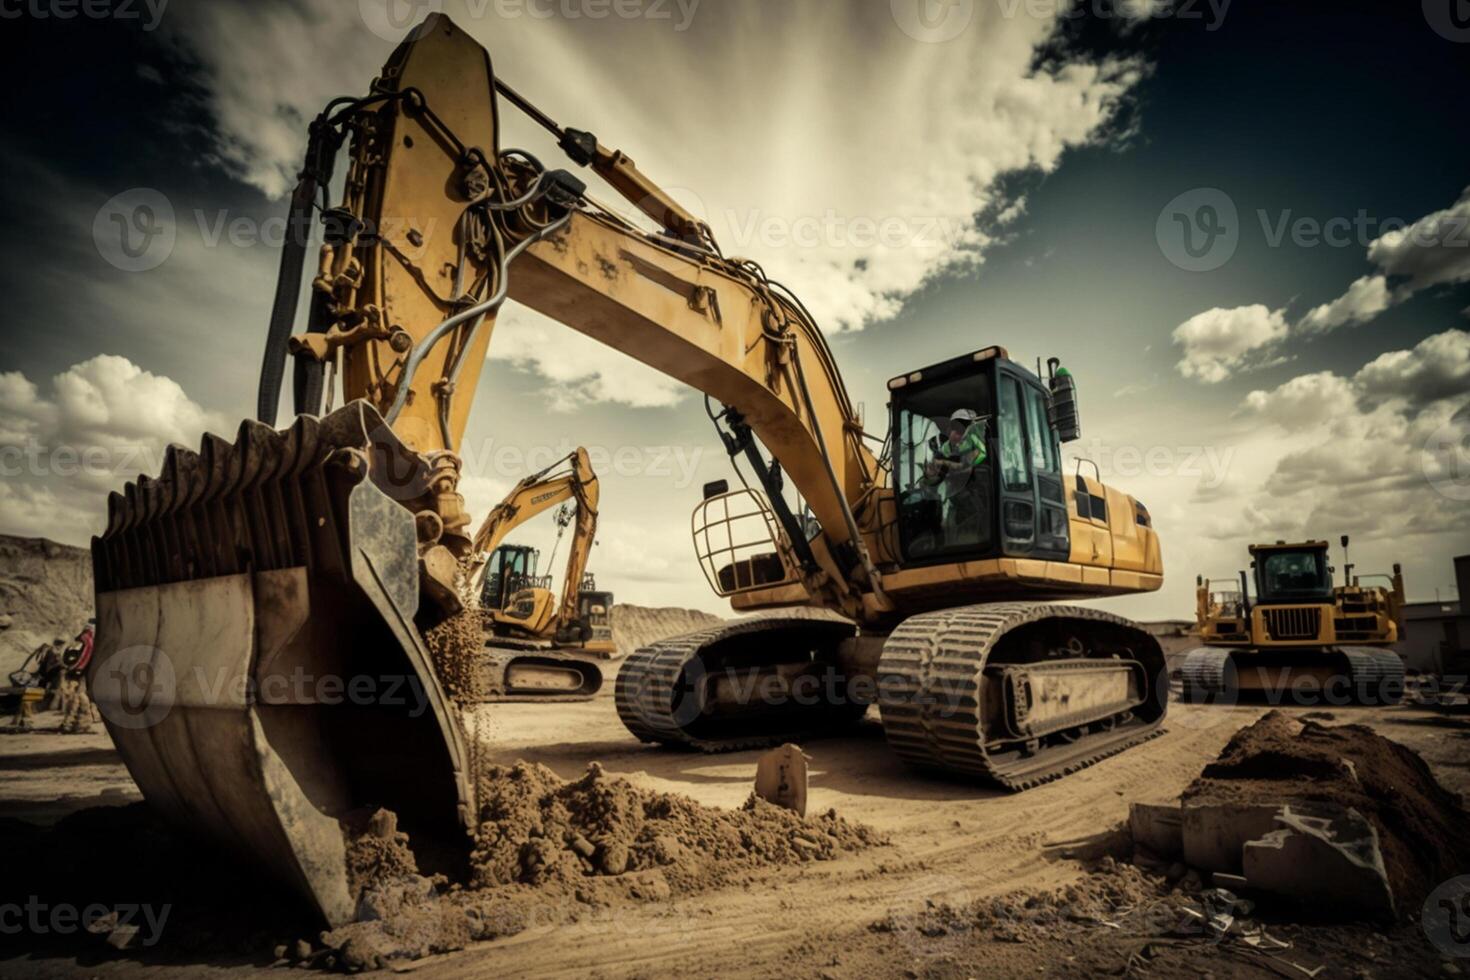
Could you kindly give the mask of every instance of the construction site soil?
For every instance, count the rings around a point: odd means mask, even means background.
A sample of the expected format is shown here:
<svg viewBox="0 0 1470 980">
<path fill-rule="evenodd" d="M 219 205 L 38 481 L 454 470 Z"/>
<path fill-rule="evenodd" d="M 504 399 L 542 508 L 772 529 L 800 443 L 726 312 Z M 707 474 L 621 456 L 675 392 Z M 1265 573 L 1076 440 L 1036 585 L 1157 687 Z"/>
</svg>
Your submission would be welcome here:
<svg viewBox="0 0 1470 980">
<path fill-rule="evenodd" d="M 1470 871 L 1456 837 L 1434 836 L 1449 823 L 1467 826 L 1452 795 L 1470 787 L 1470 718 L 1413 707 L 1335 711 L 1294 743 L 1281 744 L 1282 720 L 1240 731 L 1268 714 L 1259 708 L 1176 705 L 1165 735 L 1066 779 L 1017 795 L 914 774 L 892 758 L 873 719 L 850 736 L 812 743 L 811 813 L 808 820 L 749 799 L 757 752 L 709 757 L 651 749 L 627 737 L 606 698 L 582 704 L 481 706 L 468 713 L 479 743 L 481 808 L 470 871 L 460 882 L 420 874 L 390 815 L 371 814 L 351 847 L 353 878 L 363 891 L 360 923 L 322 936 L 302 911 L 254 871 L 157 824 L 138 800 L 104 734 L 65 736 L 42 731 L 0 739 L 0 843 L 6 856 L 5 901 L 40 907 L 168 910 L 157 943 L 116 949 L 106 941 L 111 919 L 96 930 L 25 929 L 0 936 L 0 976 L 186 977 L 271 970 L 274 964 L 336 969 L 411 969 L 429 978 L 498 975 L 649 977 L 697 975 L 866 977 L 1071 976 L 1083 975 L 1226 976 L 1450 976 L 1469 965 L 1430 944 L 1411 906 L 1396 926 L 1330 922 L 1272 909 L 1231 908 L 1236 927 L 1222 936 L 1201 925 L 1216 910 L 1199 876 L 1134 867 L 1124 826 L 1130 801 L 1165 803 L 1185 793 L 1259 792 L 1278 799 L 1324 792 L 1371 811 L 1413 841 L 1419 881 Z M 1350 759 L 1364 789 L 1348 797 L 1322 763 Z M 1256 777 L 1268 751 L 1284 780 Z M 1370 731 L 1404 746 L 1385 748 Z"/>
</svg>

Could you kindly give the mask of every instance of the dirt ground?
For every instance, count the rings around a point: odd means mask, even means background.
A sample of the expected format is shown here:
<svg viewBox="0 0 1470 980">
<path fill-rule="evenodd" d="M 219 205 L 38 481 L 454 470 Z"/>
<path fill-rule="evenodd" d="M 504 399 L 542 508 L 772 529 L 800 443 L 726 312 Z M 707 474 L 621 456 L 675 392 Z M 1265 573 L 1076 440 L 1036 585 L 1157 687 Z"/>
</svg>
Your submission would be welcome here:
<svg viewBox="0 0 1470 980">
<path fill-rule="evenodd" d="M 1389 977 L 1470 975 L 1470 959 L 1450 960 L 1435 950 L 1413 922 L 1381 933 L 1370 927 L 1271 925 L 1271 935 L 1293 943 L 1280 959 L 1149 936 L 1125 918 L 1110 925 L 1064 921 L 1023 929 L 999 929 L 972 910 L 1018 891 L 1037 896 L 1057 889 L 1115 887 L 1097 873 L 1098 842 L 1126 819 L 1129 802 L 1164 802 L 1176 797 L 1240 728 L 1264 714 L 1264 708 L 1174 705 L 1165 735 L 1063 780 L 1017 795 L 915 775 L 889 753 L 874 717 L 853 737 L 811 743 L 811 812 L 831 810 L 884 834 L 891 843 L 824 861 L 763 871 L 728 887 L 614 908 L 414 963 L 411 969 L 425 978 L 503 976 L 683 977 L 687 976 L 914 977 L 1125 975 L 1164 976 L 1311 976 Z M 475 725 L 495 764 L 540 763 L 569 781 L 583 776 L 592 761 L 641 788 L 687 795 L 702 804 L 735 809 L 749 796 L 757 752 L 708 757 L 640 746 L 623 730 L 608 699 L 573 705 L 497 705 L 480 708 Z M 0 816 L 48 824 L 76 810 L 134 802 L 136 793 L 101 728 L 94 736 L 0 735 Z M 233 956 L 112 952 L 93 936 L 79 935 L 74 950 L 38 949 L 0 961 L 0 976 L 181 977 L 278 973 L 269 948 Z M 1326 723 L 1362 722 L 1422 754 L 1444 786 L 1463 795 L 1470 787 L 1470 718 L 1407 707 L 1334 711 Z"/>
</svg>

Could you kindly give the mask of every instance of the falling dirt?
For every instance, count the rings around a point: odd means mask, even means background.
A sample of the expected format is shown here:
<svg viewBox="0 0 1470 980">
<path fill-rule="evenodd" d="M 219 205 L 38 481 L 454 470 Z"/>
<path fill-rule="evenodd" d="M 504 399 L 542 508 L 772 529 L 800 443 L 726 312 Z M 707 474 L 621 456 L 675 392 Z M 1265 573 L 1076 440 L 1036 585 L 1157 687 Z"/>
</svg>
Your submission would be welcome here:
<svg viewBox="0 0 1470 980">
<path fill-rule="evenodd" d="M 483 672 L 480 668 L 485 649 L 486 625 L 484 613 L 477 609 L 466 609 L 463 613 L 449 618 L 426 632 L 424 637 L 436 673 L 445 691 L 456 704 L 462 707 L 475 703 L 483 696 Z"/>
<path fill-rule="evenodd" d="M 1239 731 L 1183 795 L 1186 803 L 1256 802 L 1274 805 L 1293 801 L 1324 803 L 1358 810 L 1376 827 L 1389 879 L 1402 910 L 1418 910 L 1430 889 L 1470 867 L 1470 842 L 1464 832 L 1470 821 L 1459 797 L 1442 787 L 1420 755 L 1362 725 L 1325 726 L 1309 720 L 1297 720 L 1274 710 L 1255 723 Z"/>
</svg>

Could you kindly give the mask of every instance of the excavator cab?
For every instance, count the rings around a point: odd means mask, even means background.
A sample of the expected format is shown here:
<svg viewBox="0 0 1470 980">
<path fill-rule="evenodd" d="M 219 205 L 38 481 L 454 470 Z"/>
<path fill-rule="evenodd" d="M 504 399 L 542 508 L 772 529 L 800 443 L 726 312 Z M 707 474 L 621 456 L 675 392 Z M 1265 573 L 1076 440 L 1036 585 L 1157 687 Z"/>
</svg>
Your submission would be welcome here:
<svg viewBox="0 0 1470 980">
<path fill-rule="evenodd" d="M 1060 440 L 1051 420 L 1049 388 L 1035 375 L 1008 359 L 1003 349 L 991 347 L 890 381 L 894 485 L 897 494 L 899 550 L 905 567 L 1006 556 L 1066 561 L 1070 553 L 1069 519 L 1060 462 Z"/>
<path fill-rule="evenodd" d="M 512 597 L 535 582 L 540 551 L 529 546 L 509 544 L 499 546 L 489 559 L 484 575 L 481 593 L 481 607 L 488 610 L 507 610 L 512 604 Z"/>
</svg>

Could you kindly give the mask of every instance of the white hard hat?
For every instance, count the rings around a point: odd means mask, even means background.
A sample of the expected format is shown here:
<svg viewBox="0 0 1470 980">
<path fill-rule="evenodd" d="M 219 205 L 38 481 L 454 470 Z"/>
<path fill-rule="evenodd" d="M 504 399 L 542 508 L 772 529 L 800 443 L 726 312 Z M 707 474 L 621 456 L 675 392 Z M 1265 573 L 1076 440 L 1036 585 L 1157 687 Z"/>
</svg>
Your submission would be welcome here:
<svg viewBox="0 0 1470 980">
<path fill-rule="evenodd" d="M 976 421 L 979 417 L 977 413 L 968 409 L 959 409 L 950 416 L 950 421 L 960 421 L 968 424 Z"/>
</svg>

